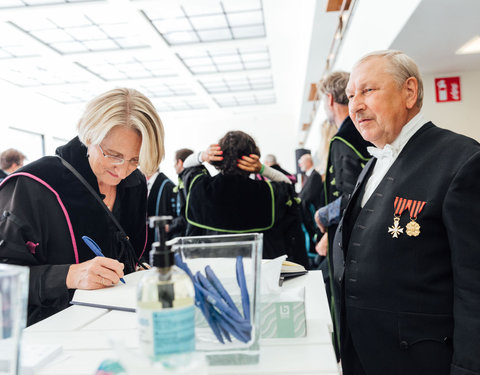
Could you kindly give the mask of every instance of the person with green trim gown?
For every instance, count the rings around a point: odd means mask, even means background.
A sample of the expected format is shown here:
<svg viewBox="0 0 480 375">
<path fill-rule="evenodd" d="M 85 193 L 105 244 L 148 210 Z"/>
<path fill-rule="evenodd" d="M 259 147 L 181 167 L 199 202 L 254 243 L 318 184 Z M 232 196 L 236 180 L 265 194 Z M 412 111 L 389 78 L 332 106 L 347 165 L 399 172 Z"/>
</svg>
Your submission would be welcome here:
<svg viewBox="0 0 480 375">
<path fill-rule="evenodd" d="M 187 157 L 193 154 L 193 150 L 187 148 L 183 148 L 175 151 L 174 163 L 174 167 L 178 177 L 178 182 L 173 191 L 176 195 L 175 208 L 175 213 L 172 221 L 169 225 L 168 235 L 168 239 L 172 239 L 178 237 L 185 236 L 186 232 L 187 223 L 185 219 L 185 205 L 186 195 L 184 191 L 183 175 L 185 170 L 184 163 Z"/>
<path fill-rule="evenodd" d="M 324 107 L 328 120 L 338 125 L 338 133 L 331 139 L 325 179 L 324 181 L 325 205 L 316 211 L 315 218 L 318 226 L 322 232 L 326 233 L 317 245 L 317 251 L 320 255 L 327 256 L 328 264 L 328 277 L 326 274 L 326 284 L 334 326 L 334 330 L 337 337 L 336 343 L 338 344 L 339 326 L 335 315 L 333 299 L 339 297 L 334 295 L 332 283 L 333 267 L 332 257 L 328 250 L 332 248 L 335 234 L 337 227 L 360 173 L 370 157 L 367 147 L 372 145 L 363 139 L 348 115 L 348 99 L 345 92 L 349 77 L 349 72 L 333 72 L 322 80 L 319 85 L 319 89 L 323 96 Z M 338 355 L 338 345 L 336 349 Z"/>
<path fill-rule="evenodd" d="M 176 217 L 177 195 L 175 191 L 176 185 L 158 168 L 154 174 L 147 177 L 148 200 L 147 203 L 147 217 L 156 216 L 169 216 Z M 148 228 L 148 237 L 146 249 L 150 249 L 153 242 L 159 241 L 155 237 L 154 228 Z"/>
<path fill-rule="evenodd" d="M 307 266 L 308 262 L 301 225 L 299 206 L 299 200 L 289 179 L 282 173 L 260 163 L 260 152 L 252 137 L 242 131 L 229 131 L 215 144 L 208 147 L 206 151 L 193 154 L 185 160 L 183 178 L 186 201 L 185 213 L 187 222 L 187 236 L 238 233 L 263 233 L 263 258 L 270 259 L 286 254 L 291 261 Z M 209 162 L 220 172 L 212 177 L 202 162 Z M 269 182 L 251 179 L 251 173 L 259 173 L 269 179 Z"/>
</svg>

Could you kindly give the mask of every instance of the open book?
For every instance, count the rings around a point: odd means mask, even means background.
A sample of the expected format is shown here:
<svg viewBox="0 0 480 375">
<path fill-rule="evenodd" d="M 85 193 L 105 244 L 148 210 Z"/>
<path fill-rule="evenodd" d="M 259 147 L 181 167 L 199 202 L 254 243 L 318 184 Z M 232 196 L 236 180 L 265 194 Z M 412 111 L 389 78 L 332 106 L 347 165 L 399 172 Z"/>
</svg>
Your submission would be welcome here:
<svg viewBox="0 0 480 375">
<path fill-rule="evenodd" d="M 85 290 L 77 289 L 74 294 L 71 304 L 98 307 L 117 310 L 135 312 L 136 308 L 136 298 L 137 286 L 146 271 L 137 271 L 124 276 L 125 284 L 121 283 L 111 287 L 93 290 Z"/>
<path fill-rule="evenodd" d="M 285 279 L 289 278 L 303 275 L 307 273 L 308 271 L 302 265 L 289 261 L 284 260 L 282 263 L 280 276 Z"/>
</svg>

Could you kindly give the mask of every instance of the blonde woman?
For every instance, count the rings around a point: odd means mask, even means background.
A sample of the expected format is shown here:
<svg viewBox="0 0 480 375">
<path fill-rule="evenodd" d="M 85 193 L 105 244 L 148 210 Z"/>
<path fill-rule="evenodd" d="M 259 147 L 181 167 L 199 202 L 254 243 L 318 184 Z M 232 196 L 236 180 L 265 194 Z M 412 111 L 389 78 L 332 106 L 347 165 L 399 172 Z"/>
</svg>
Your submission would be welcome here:
<svg viewBox="0 0 480 375">
<path fill-rule="evenodd" d="M 134 271 L 145 250 L 146 231 L 145 227 L 147 192 L 144 174 L 153 174 L 164 155 L 164 132 L 162 123 L 151 102 L 142 94 L 135 90 L 123 88 L 109 91 L 90 101 L 77 127 L 78 136 L 56 151 L 57 156 L 46 156 L 9 175 L 0 186 L 0 208 L 3 215 L 0 221 L 0 239 L 4 243 L 0 248 L 0 258 L 3 262 L 30 266 L 30 282 L 28 312 L 29 325 L 67 307 L 75 289 L 98 289 L 116 284 L 123 275 Z M 97 257 L 83 241 L 81 236 L 88 236 L 98 244 L 105 257 Z"/>
</svg>

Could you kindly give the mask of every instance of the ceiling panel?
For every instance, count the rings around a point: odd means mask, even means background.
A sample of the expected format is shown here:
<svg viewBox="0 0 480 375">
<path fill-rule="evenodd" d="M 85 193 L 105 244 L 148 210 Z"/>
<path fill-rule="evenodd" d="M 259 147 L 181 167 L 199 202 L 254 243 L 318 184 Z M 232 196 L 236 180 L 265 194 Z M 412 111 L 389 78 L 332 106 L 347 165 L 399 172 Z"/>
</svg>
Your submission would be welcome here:
<svg viewBox="0 0 480 375">
<path fill-rule="evenodd" d="M 38 6 L 39 7 L 43 6 L 63 4 L 80 3 L 104 2 L 106 0 L 1 0 L 0 5 L 0 9 L 7 9 L 27 7 L 34 7 Z"/>
<path fill-rule="evenodd" d="M 33 23 L 28 19 L 11 22 L 11 24 L 15 26 L 29 36 L 62 55 L 67 55 L 77 53 L 107 51 L 111 51 L 134 48 L 142 48 L 148 46 L 141 35 L 132 30 L 126 17 L 121 17 L 110 15 L 108 18 L 101 14 L 81 14 L 73 13 L 67 16 L 65 14 L 55 15 L 39 19 Z"/>
<path fill-rule="evenodd" d="M 209 6 L 199 3 L 188 3 L 177 7 L 179 8 L 168 13 L 161 13 L 156 10 L 152 11 L 147 10 L 143 12 L 145 16 L 151 23 L 165 41 L 172 46 L 184 44 L 202 43 L 216 41 L 223 41 L 252 38 L 261 38 L 266 36 L 262 4 L 260 0 L 244 2 L 242 6 L 237 6 L 231 1 L 210 2 Z"/>
<path fill-rule="evenodd" d="M 199 1 L 177 0 L 170 2 L 124 0 L 116 7 L 115 1 L 97 0 L 0 0 L 0 9 L 16 9 L 2 13 L 0 20 L 0 34 L 10 37 L 0 39 L 0 79 L 15 86 L 28 89 L 54 101 L 65 105 L 82 104 L 106 89 L 121 86 L 133 87 L 145 93 L 161 111 L 189 111 L 201 109 L 222 109 L 235 107 L 269 105 L 277 102 L 271 56 L 267 36 L 263 0 L 217 0 Z"/>
</svg>

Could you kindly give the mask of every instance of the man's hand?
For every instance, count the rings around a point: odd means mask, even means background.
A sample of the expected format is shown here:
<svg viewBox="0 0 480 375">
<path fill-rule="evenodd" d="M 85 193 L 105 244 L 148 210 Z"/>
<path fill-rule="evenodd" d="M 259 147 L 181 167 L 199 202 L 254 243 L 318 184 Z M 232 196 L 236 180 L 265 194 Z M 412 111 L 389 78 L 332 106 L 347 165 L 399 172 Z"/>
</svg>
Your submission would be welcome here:
<svg viewBox="0 0 480 375">
<path fill-rule="evenodd" d="M 67 289 L 98 289 L 117 284 L 124 275 L 123 271 L 124 265 L 116 260 L 111 258 L 101 257 L 96 257 L 88 261 L 77 264 L 72 264 L 69 269 L 66 280 Z"/>
<path fill-rule="evenodd" d="M 328 235 L 327 233 L 323 235 L 321 239 L 317 244 L 315 248 L 316 252 L 320 255 L 323 256 L 327 256 L 328 248 Z"/>
<path fill-rule="evenodd" d="M 211 144 L 206 150 L 201 153 L 201 158 L 203 162 L 207 162 L 210 163 L 214 161 L 219 161 L 223 160 L 223 155 L 222 157 L 223 152 L 218 144 Z"/>
<path fill-rule="evenodd" d="M 249 156 L 243 156 L 239 159 L 237 161 L 237 165 L 239 169 L 249 172 L 253 173 L 257 173 L 261 170 L 262 166 L 262 165 L 259 159 L 259 156 L 254 154 L 250 154 Z"/>
</svg>

